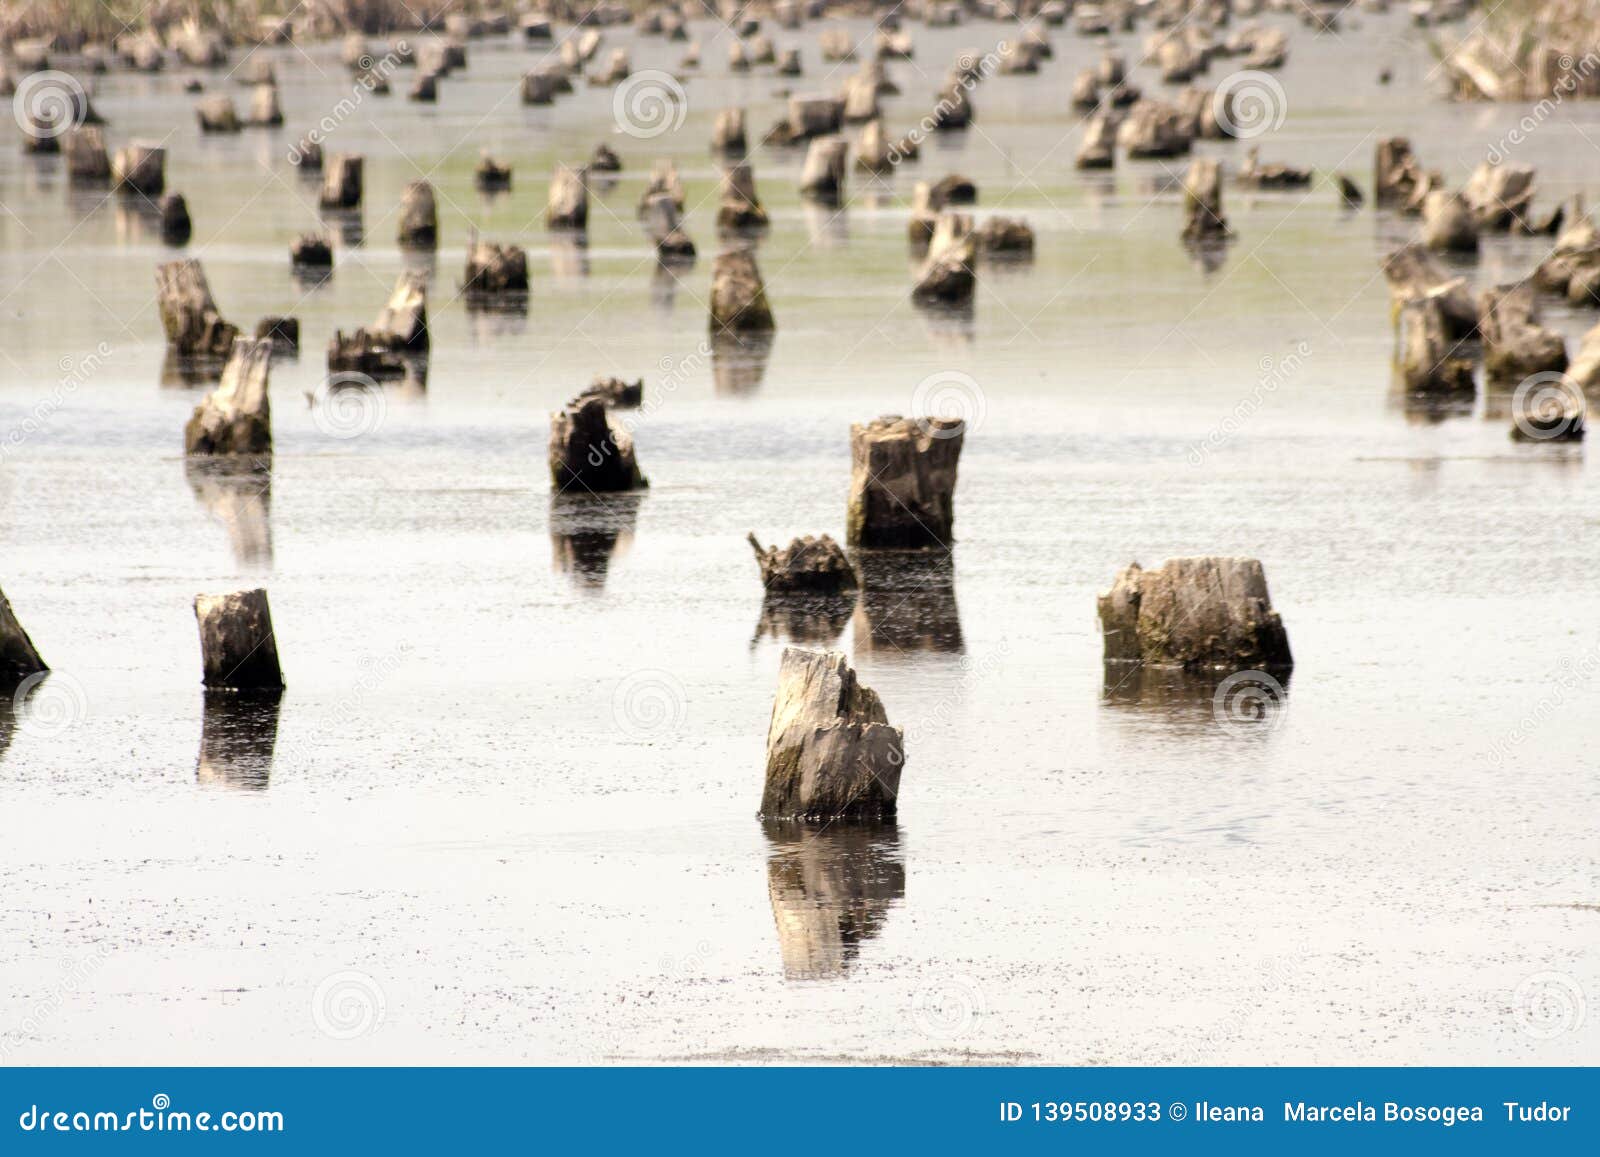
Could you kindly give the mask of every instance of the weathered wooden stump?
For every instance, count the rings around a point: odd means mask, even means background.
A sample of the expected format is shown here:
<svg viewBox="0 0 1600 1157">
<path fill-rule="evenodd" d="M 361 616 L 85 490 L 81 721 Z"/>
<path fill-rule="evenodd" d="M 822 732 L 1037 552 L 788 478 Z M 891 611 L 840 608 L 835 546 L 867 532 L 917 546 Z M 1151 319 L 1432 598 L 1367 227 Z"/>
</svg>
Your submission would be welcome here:
<svg viewBox="0 0 1600 1157">
<path fill-rule="evenodd" d="M 168 343 L 173 352 L 184 357 L 223 357 L 231 354 L 238 329 L 221 318 L 198 259 L 189 259 L 157 266 L 158 306 Z"/>
<path fill-rule="evenodd" d="M 0 691 L 11 692 L 28 679 L 49 670 L 27 633 L 18 620 L 4 594 L 0 591 Z"/>
<path fill-rule="evenodd" d="M 64 139 L 65 164 L 69 181 L 78 185 L 96 185 L 108 182 L 111 175 L 111 167 L 101 127 L 92 125 L 80 125 L 69 132 Z"/>
<path fill-rule="evenodd" d="M 582 230 L 586 228 L 588 215 L 587 169 L 557 164 L 549 189 L 546 214 L 547 228 Z"/>
<path fill-rule="evenodd" d="M 755 553 L 763 584 L 768 591 L 790 593 L 801 592 L 835 594 L 856 590 L 857 575 L 842 548 L 829 536 L 796 538 L 786 547 L 773 546 L 764 549 L 752 531 L 747 538 Z"/>
<path fill-rule="evenodd" d="M 1428 250 L 1419 243 L 1411 243 L 1393 252 L 1384 260 L 1383 270 L 1390 289 L 1392 309 L 1396 315 L 1406 302 L 1419 297 L 1437 297 L 1443 309 L 1448 333 L 1453 339 L 1474 336 L 1478 327 L 1478 308 L 1464 278 L 1451 276 Z"/>
<path fill-rule="evenodd" d="M 285 121 L 280 103 L 278 90 L 275 84 L 259 84 L 252 90 L 251 103 L 245 122 L 252 127 L 280 127 Z"/>
<path fill-rule="evenodd" d="M 747 146 L 747 136 L 745 114 L 743 108 L 727 108 L 719 111 L 714 122 L 711 143 L 713 151 L 724 153 L 743 153 Z"/>
<path fill-rule="evenodd" d="M 240 337 L 236 340 L 218 387 L 198 405 L 185 427 L 185 453 L 191 456 L 244 455 L 267 457 L 273 453 L 268 383 L 273 345 L 271 340 Z"/>
<path fill-rule="evenodd" d="M 433 187 L 425 180 L 416 180 L 407 184 L 402 193 L 398 231 L 398 241 L 401 246 L 421 248 L 433 248 L 437 245 L 438 231 L 436 201 Z"/>
<path fill-rule="evenodd" d="M 246 691 L 282 691 L 284 684 L 266 591 L 260 588 L 223 594 L 200 594 L 195 596 L 194 607 L 200 635 L 204 684 L 207 688 Z"/>
<path fill-rule="evenodd" d="M 1495 232 L 1512 230 L 1531 231 L 1530 223 L 1535 179 L 1534 169 L 1524 165 L 1496 164 L 1486 161 L 1479 164 L 1462 190 L 1462 197 L 1470 211 L 1474 222 L 1479 229 Z"/>
<path fill-rule="evenodd" d="M 929 244 L 927 255 L 912 293 L 914 301 L 926 304 L 963 305 L 973 300 L 976 280 L 977 242 L 973 232 L 973 221 L 970 215 L 945 211 L 938 214 Z"/>
<path fill-rule="evenodd" d="M 776 328 L 761 276 L 753 255 L 748 249 L 733 249 L 717 255 L 713 266 L 710 311 L 710 327 L 713 332 L 770 332 Z"/>
<path fill-rule="evenodd" d="M 393 350 L 412 353 L 427 352 L 431 343 L 428 325 L 425 275 L 417 271 L 405 271 L 399 276 L 394 290 L 372 326 L 372 332 L 384 340 Z"/>
<path fill-rule="evenodd" d="M 1035 246 L 1035 235 L 1031 227 L 1023 220 L 996 216 L 986 220 L 976 233 L 978 247 L 980 252 L 987 255 L 1021 257 L 1033 254 Z"/>
<path fill-rule="evenodd" d="M 1190 163 L 1183 182 L 1185 201 L 1186 221 L 1182 236 L 1185 240 L 1198 241 L 1226 239 L 1230 234 L 1222 206 L 1221 164 L 1214 158 L 1197 158 Z"/>
<path fill-rule="evenodd" d="M 1133 105 L 1117 126 L 1117 142 L 1123 146 L 1129 158 L 1170 158 L 1187 155 L 1192 149 L 1191 126 L 1176 106 L 1156 100 L 1140 100 Z"/>
<path fill-rule="evenodd" d="M 1479 315 L 1486 379 L 1491 384 L 1512 384 L 1536 373 L 1560 373 L 1566 370 L 1568 361 L 1564 338 L 1559 332 L 1539 324 L 1536 294 L 1532 283 L 1522 282 L 1485 290 L 1480 296 Z"/>
<path fill-rule="evenodd" d="M 1406 138 L 1395 137 L 1380 140 L 1375 148 L 1373 198 L 1378 207 L 1400 207 L 1409 202 L 1426 177 Z"/>
<path fill-rule="evenodd" d="M 159 196 L 164 189 L 164 173 L 165 151 L 163 147 L 135 142 L 121 148 L 115 153 L 112 165 L 113 186 L 117 191 L 151 197 Z"/>
<path fill-rule="evenodd" d="M 353 154 L 336 154 L 327 160 L 324 167 L 324 180 L 320 197 L 320 206 L 325 209 L 348 210 L 360 208 L 363 196 L 364 157 Z"/>
<path fill-rule="evenodd" d="M 299 236 L 290 246 L 291 268 L 297 270 L 311 270 L 318 271 L 331 270 L 333 263 L 333 251 L 330 243 L 325 236 L 310 234 Z"/>
<path fill-rule="evenodd" d="M 836 205 L 842 198 L 847 167 L 848 144 L 840 137 L 825 137 L 811 140 L 801 174 L 800 188 L 803 196 Z"/>
<path fill-rule="evenodd" d="M 484 152 L 475 171 L 475 185 L 481 192 L 492 192 L 511 189 L 512 179 L 512 170 L 509 166 L 500 164 L 489 153 Z"/>
<path fill-rule="evenodd" d="M 1197 670 L 1287 670 L 1294 665 L 1281 617 L 1273 610 L 1261 564 L 1255 559 L 1214 557 L 1172 558 L 1157 569 L 1145 572 L 1136 562 L 1118 574 L 1111 589 L 1099 596 L 1098 605 L 1106 663 L 1140 663 Z"/>
<path fill-rule="evenodd" d="M 957 419 L 885 417 L 851 426 L 852 475 L 847 512 L 847 542 L 854 547 L 872 549 L 918 549 L 953 545 L 953 500 L 959 457 L 964 439 L 965 423 Z"/>
<path fill-rule="evenodd" d="M 843 654 L 787 648 L 783 654 L 768 735 L 765 782 L 759 814 L 769 819 L 886 819 L 894 816 L 904 758 L 904 732 L 888 724 L 882 701 L 871 689 L 861 684 Z"/>
<path fill-rule="evenodd" d="M 202 98 L 196 105 L 196 116 L 202 133 L 217 134 L 227 134 L 238 133 L 242 127 L 235 105 L 231 97 L 225 94 L 212 94 Z"/>
<path fill-rule="evenodd" d="M 161 235 L 164 242 L 170 245 L 181 245 L 186 243 L 192 235 L 192 224 L 185 199 L 181 194 L 174 192 L 163 194 L 158 204 Z"/>
<path fill-rule="evenodd" d="M 1439 296 L 1419 296 L 1403 303 L 1400 309 L 1397 340 L 1399 368 L 1406 390 L 1418 394 L 1474 395 L 1473 362 L 1461 339 L 1452 336 L 1444 302 Z"/>
<path fill-rule="evenodd" d="M 678 205 L 670 194 L 662 193 L 653 196 L 645 206 L 645 225 L 661 260 L 668 263 L 692 262 L 696 254 L 696 248 L 683 227 Z"/>
<path fill-rule="evenodd" d="M 643 395 L 643 379 L 638 379 L 631 383 L 619 378 L 607 376 L 597 376 L 579 397 L 599 397 L 609 408 L 637 408 L 642 405 Z"/>
<path fill-rule="evenodd" d="M 619 492 L 643 488 L 648 485 L 637 464 L 632 438 L 627 430 L 610 422 L 605 399 L 591 395 L 581 395 L 551 417 L 548 455 L 553 487 L 560 492 Z"/>
<path fill-rule="evenodd" d="M 733 231 L 760 229 L 767 225 L 768 217 L 757 196 L 752 167 L 747 163 L 740 163 L 728 167 L 723 174 L 721 185 L 721 197 L 717 220 L 718 229 Z"/>
<path fill-rule="evenodd" d="M 1434 189 L 1425 196 L 1422 208 L 1422 241 L 1429 249 L 1448 252 L 1475 253 L 1479 247 L 1478 227 L 1468 206 L 1461 194 Z"/>
<path fill-rule="evenodd" d="M 881 120 L 873 119 L 864 125 L 857 139 L 855 167 L 864 172 L 877 173 L 887 172 L 893 168 L 894 160 Z"/>
<path fill-rule="evenodd" d="M 530 289 L 526 250 L 518 246 L 481 241 L 474 237 L 468 251 L 462 287 L 463 294 L 474 296 L 495 296 L 514 293 L 525 293 Z"/>
</svg>

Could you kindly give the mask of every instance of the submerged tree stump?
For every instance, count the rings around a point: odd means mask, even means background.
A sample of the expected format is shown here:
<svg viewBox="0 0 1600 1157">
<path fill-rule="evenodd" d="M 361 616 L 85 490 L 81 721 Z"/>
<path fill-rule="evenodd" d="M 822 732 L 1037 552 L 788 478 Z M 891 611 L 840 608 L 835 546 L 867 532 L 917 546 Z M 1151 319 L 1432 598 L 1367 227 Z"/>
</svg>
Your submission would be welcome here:
<svg viewBox="0 0 1600 1157">
<path fill-rule="evenodd" d="M 394 350 L 412 353 L 426 352 L 430 347 L 430 335 L 428 326 L 425 275 L 416 271 L 405 271 L 400 275 L 388 301 L 380 312 L 372 327 L 372 332 L 381 338 Z"/>
<path fill-rule="evenodd" d="M 710 309 L 710 326 L 713 332 L 769 332 L 775 330 L 775 322 L 765 294 L 764 284 L 752 253 L 746 249 L 733 249 L 717 255 L 713 267 Z"/>
<path fill-rule="evenodd" d="M 69 181 L 80 185 L 103 184 L 110 180 L 111 166 L 104 141 L 103 130 L 97 125 L 80 125 L 67 134 L 64 142 L 65 164 Z"/>
<path fill-rule="evenodd" d="M 1230 233 L 1222 205 L 1222 189 L 1220 163 L 1214 158 L 1197 158 L 1190 163 L 1183 182 L 1185 200 L 1186 222 L 1182 235 L 1183 239 L 1193 241 L 1220 240 L 1229 237 Z"/>
<path fill-rule="evenodd" d="M 553 486 L 559 492 L 619 492 L 643 488 L 648 485 L 637 464 L 631 435 L 623 428 L 610 422 L 604 398 L 586 394 L 578 397 L 551 417 L 548 456 Z"/>
<path fill-rule="evenodd" d="M 193 601 L 199 631 L 203 666 L 203 683 L 207 688 L 246 691 L 282 691 L 284 685 L 266 591 L 257 589 L 222 594 L 198 594 Z"/>
<path fill-rule="evenodd" d="M 164 242 L 170 245 L 181 245 L 186 243 L 192 235 L 192 223 L 185 199 L 180 193 L 172 192 L 163 195 L 158 204 L 161 234 Z"/>
<path fill-rule="evenodd" d="M 1106 663 L 1136 662 L 1196 670 L 1287 670 L 1294 665 L 1281 617 L 1273 610 L 1261 564 L 1255 559 L 1210 556 L 1167 560 L 1160 568 L 1146 572 L 1136 562 L 1118 574 L 1111 589 L 1099 597 L 1098 606 Z"/>
<path fill-rule="evenodd" d="M 959 458 L 965 434 L 965 423 L 957 419 L 929 418 L 912 420 L 895 415 L 851 426 L 852 475 L 847 514 L 847 542 L 859 548 L 915 549 L 950 546 L 953 542 L 953 499 Z"/>
<path fill-rule="evenodd" d="M 158 307 L 169 346 L 176 354 L 186 357 L 223 357 L 231 354 L 238 329 L 221 318 L 199 261 L 194 258 L 161 265 L 157 269 Z"/>
<path fill-rule="evenodd" d="M 273 451 L 268 388 L 273 342 L 270 338 L 259 339 L 239 337 L 236 341 L 217 388 L 197 406 L 185 427 L 185 453 L 190 456 L 233 455 L 270 456 Z"/>
<path fill-rule="evenodd" d="M 324 167 L 324 181 L 320 196 L 320 204 L 323 209 L 348 210 L 360 208 L 362 203 L 364 182 L 364 157 L 353 154 L 337 154 L 326 160 Z"/>
<path fill-rule="evenodd" d="M 755 553 L 763 584 L 768 591 L 786 593 L 801 592 L 835 594 L 855 590 L 858 584 L 854 569 L 842 548 L 829 536 L 796 538 L 786 547 L 763 548 L 752 531 L 746 538 Z"/>
<path fill-rule="evenodd" d="M 743 108 L 728 108 L 718 111 L 714 122 L 711 141 L 712 151 L 723 153 L 743 153 L 747 147 L 747 134 L 745 114 Z"/>
<path fill-rule="evenodd" d="M 724 172 L 721 185 L 721 198 L 717 220 L 718 228 L 726 230 L 746 230 L 764 228 L 768 222 L 768 217 L 757 196 L 752 167 L 747 163 L 740 163 L 728 167 Z"/>
<path fill-rule="evenodd" d="M 946 211 L 938 213 L 928 246 L 928 251 L 912 294 L 913 300 L 925 304 L 962 305 L 971 301 L 976 285 L 977 240 L 974 234 L 972 215 Z"/>
<path fill-rule="evenodd" d="M 1537 373 L 1560 373 L 1567 369 L 1568 359 L 1564 338 L 1559 332 L 1539 324 L 1537 298 L 1532 283 L 1522 282 L 1485 290 L 1480 296 L 1479 317 L 1486 378 L 1491 384 L 1511 384 Z"/>
<path fill-rule="evenodd" d="M 586 228 L 588 213 L 587 168 L 575 168 L 558 164 L 553 175 L 548 194 L 546 221 L 548 228 L 581 230 Z"/>
<path fill-rule="evenodd" d="M 835 204 L 842 198 L 847 167 L 848 143 L 840 137 L 826 137 L 812 140 L 808 148 L 801 175 L 800 188 L 803 196 Z"/>
<path fill-rule="evenodd" d="M 409 182 L 402 194 L 398 232 L 398 243 L 403 246 L 423 248 L 433 248 L 437 245 L 438 231 L 436 201 L 433 187 L 425 179 Z"/>
<path fill-rule="evenodd" d="M 0 691 L 11 692 L 30 677 L 41 674 L 49 670 L 26 632 L 16 617 L 4 593 L 0 591 Z"/>
<path fill-rule="evenodd" d="M 894 816 L 905 755 L 903 731 L 889 725 L 882 702 L 873 690 L 861 684 L 843 654 L 787 648 L 783 654 L 767 740 L 766 772 L 760 812 L 763 818 L 832 819 L 887 819 Z"/>
<path fill-rule="evenodd" d="M 481 241 L 474 237 L 468 251 L 462 287 L 463 294 L 473 296 L 489 296 L 513 293 L 526 293 L 529 288 L 529 276 L 526 250 L 518 246 Z"/>
<path fill-rule="evenodd" d="M 163 147 L 135 142 L 117 150 L 112 163 L 113 187 L 119 192 L 137 194 L 149 197 L 158 196 L 164 189 L 164 173 L 165 151 Z"/>
<path fill-rule="evenodd" d="M 1444 302 L 1439 296 L 1416 296 L 1400 307 L 1397 339 L 1399 368 L 1406 390 L 1419 394 L 1450 394 L 1470 397 L 1474 394 L 1473 363 L 1461 339 L 1452 336 Z"/>
</svg>

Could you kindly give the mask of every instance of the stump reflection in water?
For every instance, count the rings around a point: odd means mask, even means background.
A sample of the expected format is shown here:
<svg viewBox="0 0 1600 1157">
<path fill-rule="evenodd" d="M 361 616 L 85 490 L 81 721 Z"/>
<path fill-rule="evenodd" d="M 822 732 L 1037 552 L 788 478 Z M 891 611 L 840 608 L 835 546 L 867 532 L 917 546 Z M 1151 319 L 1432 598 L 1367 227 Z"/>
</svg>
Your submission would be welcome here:
<svg viewBox="0 0 1600 1157">
<path fill-rule="evenodd" d="M 775 333 L 754 331 L 741 333 L 717 332 L 711 340 L 712 369 L 715 391 L 719 395 L 736 395 L 754 392 L 762 384 L 775 342 Z"/>
<path fill-rule="evenodd" d="M 268 786 L 276 744 L 281 694 L 274 692 L 245 693 L 213 690 L 205 695 L 201 739 L 196 775 L 198 783 L 220 785 L 238 789 L 263 790 Z"/>
<path fill-rule="evenodd" d="M 791 592 L 769 592 L 765 595 L 759 620 L 751 644 L 766 638 L 814 647 L 826 647 L 838 639 L 856 606 L 857 598 L 855 591 L 841 594 L 826 594 Z"/>
<path fill-rule="evenodd" d="M 270 516 L 271 488 L 270 460 L 264 462 L 254 459 L 190 459 L 185 460 L 185 475 L 202 509 L 225 528 L 236 564 L 241 568 L 270 569 L 274 560 Z"/>
<path fill-rule="evenodd" d="M 1159 717 L 1182 729 L 1208 734 L 1220 727 L 1238 735 L 1267 734 L 1285 723 L 1291 671 L 1215 671 L 1193 672 L 1173 667 L 1158 667 L 1142 663 L 1113 662 L 1103 665 L 1102 706 Z"/>
<path fill-rule="evenodd" d="M 767 820 L 762 824 L 769 843 L 768 884 L 785 976 L 789 980 L 818 980 L 840 976 L 857 960 L 862 943 L 879 934 L 892 908 L 905 897 L 905 871 L 896 824 L 841 821 L 825 823 Z"/>
<path fill-rule="evenodd" d="M 559 492 L 551 494 L 549 515 L 553 571 L 571 576 L 575 588 L 596 593 L 603 590 L 611 561 L 626 554 L 632 542 L 643 493 L 592 494 L 585 492 Z"/>
<path fill-rule="evenodd" d="M 922 551 L 859 551 L 853 556 L 863 587 L 853 620 L 853 653 L 880 659 L 921 652 L 962 653 L 964 642 L 954 584 L 953 552 L 933 549 Z"/>
</svg>

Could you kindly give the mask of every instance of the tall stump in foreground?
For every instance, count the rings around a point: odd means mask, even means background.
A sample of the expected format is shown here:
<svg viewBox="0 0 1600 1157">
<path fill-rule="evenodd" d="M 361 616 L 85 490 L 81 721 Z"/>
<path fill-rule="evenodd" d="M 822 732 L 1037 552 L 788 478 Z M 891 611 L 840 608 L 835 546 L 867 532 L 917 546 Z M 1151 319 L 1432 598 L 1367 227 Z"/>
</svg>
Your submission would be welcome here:
<svg viewBox="0 0 1600 1157">
<path fill-rule="evenodd" d="M 953 495 L 965 429 L 963 420 L 942 418 L 908 419 L 895 415 L 851 426 L 852 476 L 847 515 L 847 535 L 850 546 L 865 548 L 912 549 L 950 546 L 953 542 Z"/>
<path fill-rule="evenodd" d="M 1107 663 L 1138 662 L 1153 666 L 1178 667 L 1193 671 L 1288 670 L 1293 664 L 1285 628 L 1272 604 L 1260 561 L 1246 558 L 1207 556 L 1171 559 L 1155 570 L 1145 571 L 1135 562 L 1118 574 L 1112 588 L 1098 598 L 1098 611 L 1104 639 L 1104 658 Z"/>
<path fill-rule="evenodd" d="M 895 815 L 900 777 L 904 761 L 903 731 L 888 724 L 883 704 L 875 692 L 861 684 L 842 653 L 787 648 L 783 654 L 768 737 L 765 782 L 760 813 L 766 819 L 886 819 Z"/>
<path fill-rule="evenodd" d="M 206 688 L 248 691 L 280 691 L 284 686 L 266 592 L 260 588 L 223 594 L 200 594 L 195 597 L 194 607 L 199 629 L 203 666 L 203 681 Z"/>
<path fill-rule="evenodd" d="M 40 674 L 49 670 L 25 630 L 17 619 L 6 597 L 0 591 L 0 690 L 10 691 L 32 676 Z"/>
<path fill-rule="evenodd" d="M 605 400 L 598 395 L 586 394 L 575 399 L 562 409 L 552 414 L 548 450 L 552 484 L 558 492 L 617 492 L 643 488 L 648 485 L 638 466 L 631 436 L 627 430 L 610 422 Z"/>
<path fill-rule="evenodd" d="M 217 388 L 197 406 L 185 427 L 185 453 L 191 456 L 218 455 L 247 455 L 265 457 L 273 453 L 268 388 L 273 342 L 271 338 L 240 338 L 236 341 Z"/>
</svg>

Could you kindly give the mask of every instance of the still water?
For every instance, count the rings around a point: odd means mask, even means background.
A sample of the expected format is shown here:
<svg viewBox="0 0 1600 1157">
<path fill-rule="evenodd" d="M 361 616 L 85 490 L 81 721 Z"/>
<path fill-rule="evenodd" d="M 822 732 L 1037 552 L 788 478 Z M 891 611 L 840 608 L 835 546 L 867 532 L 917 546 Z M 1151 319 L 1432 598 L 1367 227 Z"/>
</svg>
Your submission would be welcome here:
<svg viewBox="0 0 1600 1157">
<path fill-rule="evenodd" d="M 3 590 L 56 674 L 0 730 L 0 1032 L 12 1062 L 879 1061 L 1121 1063 L 1596 1063 L 1600 904 L 1595 474 L 1581 448 L 1512 445 L 1501 399 L 1448 415 L 1410 412 L 1391 386 L 1388 299 L 1377 263 L 1413 223 L 1338 206 L 1334 191 L 1227 195 L 1236 240 L 1213 269 L 1180 246 L 1179 162 L 1120 162 L 1114 174 L 1077 174 L 1070 82 L 1104 47 L 1059 29 L 1041 74 L 985 81 L 973 130 L 929 141 L 919 164 L 881 181 L 853 176 L 842 212 L 799 201 L 799 152 L 752 156 L 773 227 L 758 249 L 779 331 L 766 356 L 731 364 L 703 350 L 718 174 L 705 146 L 717 109 L 742 103 L 759 134 L 782 113 L 781 87 L 834 90 L 852 67 L 821 62 L 815 25 L 774 39 L 802 48 L 804 79 L 727 73 L 726 36 L 708 22 L 681 129 L 646 141 L 615 132 L 610 91 L 584 85 L 550 109 L 521 106 L 516 80 L 539 56 L 512 40 L 478 41 L 433 108 L 366 95 L 327 146 L 368 157 L 363 236 L 320 286 L 290 276 L 287 244 L 319 223 L 315 194 L 285 160 L 298 134 L 352 92 L 334 46 L 271 50 L 289 126 L 201 139 L 178 71 L 97 80 L 109 140 L 164 138 L 213 290 L 227 318 L 298 315 L 305 353 L 272 373 L 276 460 L 268 486 L 185 469 L 180 429 L 201 391 L 165 376 L 152 270 L 172 255 L 146 220 L 102 196 L 68 189 L 59 162 L 0 149 L 0 429 L 28 429 L 0 463 Z M 850 422 L 912 409 L 926 379 L 956 382 L 969 407 L 952 560 L 893 563 L 859 607 L 765 608 L 745 535 L 843 534 Z M 1284 703 L 1257 719 L 1219 723 L 1204 694 L 1104 684 L 1093 598 L 1125 563 L 1201 553 L 1259 556 L 1299 661 Z M 1294 31 L 1284 125 L 1260 140 L 1264 158 L 1369 178 L 1375 139 L 1406 133 L 1425 163 L 1458 184 L 1527 110 L 1440 102 L 1426 45 L 1401 13 L 1350 18 L 1338 36 Z M 803 831 L 755 819 L 777 658 L 793 633 L 847 650 L 907 737 L 899 823 Z M 310 405 L 331 331 L 369 323 L 408 257 L 393 242 L 401 187 L 423 175 L 439 190 L 442 242 L 431 264 L 433 353 L 426 387 L 393 387 L 352 438 Z M 912 307 L 905 223 L 911 184 L 956 170 L 978 182 L 979 212 L 1026 216 L 1039 236 L 1032 264 L 984 268 L 970 318 L 932 317 Z M 544 459 L 547 414 L 598 374 L 647 379 L 634 434 L 649 492 L 603 503 L 551 499 Z M 200 687 L 192 595 L 267 586 L 289 689 L 280 704 L 208 708 Z M 1600 106 L 1566 105 L 1512 154 L 1539 169 L 1542 204 L 1594 186 Z M 526 316 L 469 312 L 455 297 L 469 231 L 528 246 L 535 285 Z M 632 210 L 653 157 L 676 159 L 701 260 L 676 278 L 661 274 Z M 626 166 L 593 207 L 587 249 L 551 240 L 541 224 L 548 172 L 607 140 Z M 909 129 L 957 52 L 990 47 L 1009 27 L 915 28 L 917 59 L 891 62 L 887 128 Z M 1547 242 L 1493 237 L 1468 273 L 1485 286 L 1529 271 Z M 638 68 L 675 68 L 683 47 L 608 29 Z M 471 183 L 480 147 L 515 167 L 513 191 L 490 202 Z M 1551 306 L 1546 318 L 1574 339 L 1597 318 Z M 1243 145 L 1204 144 L 1236 165 Z"/>
</svg>

